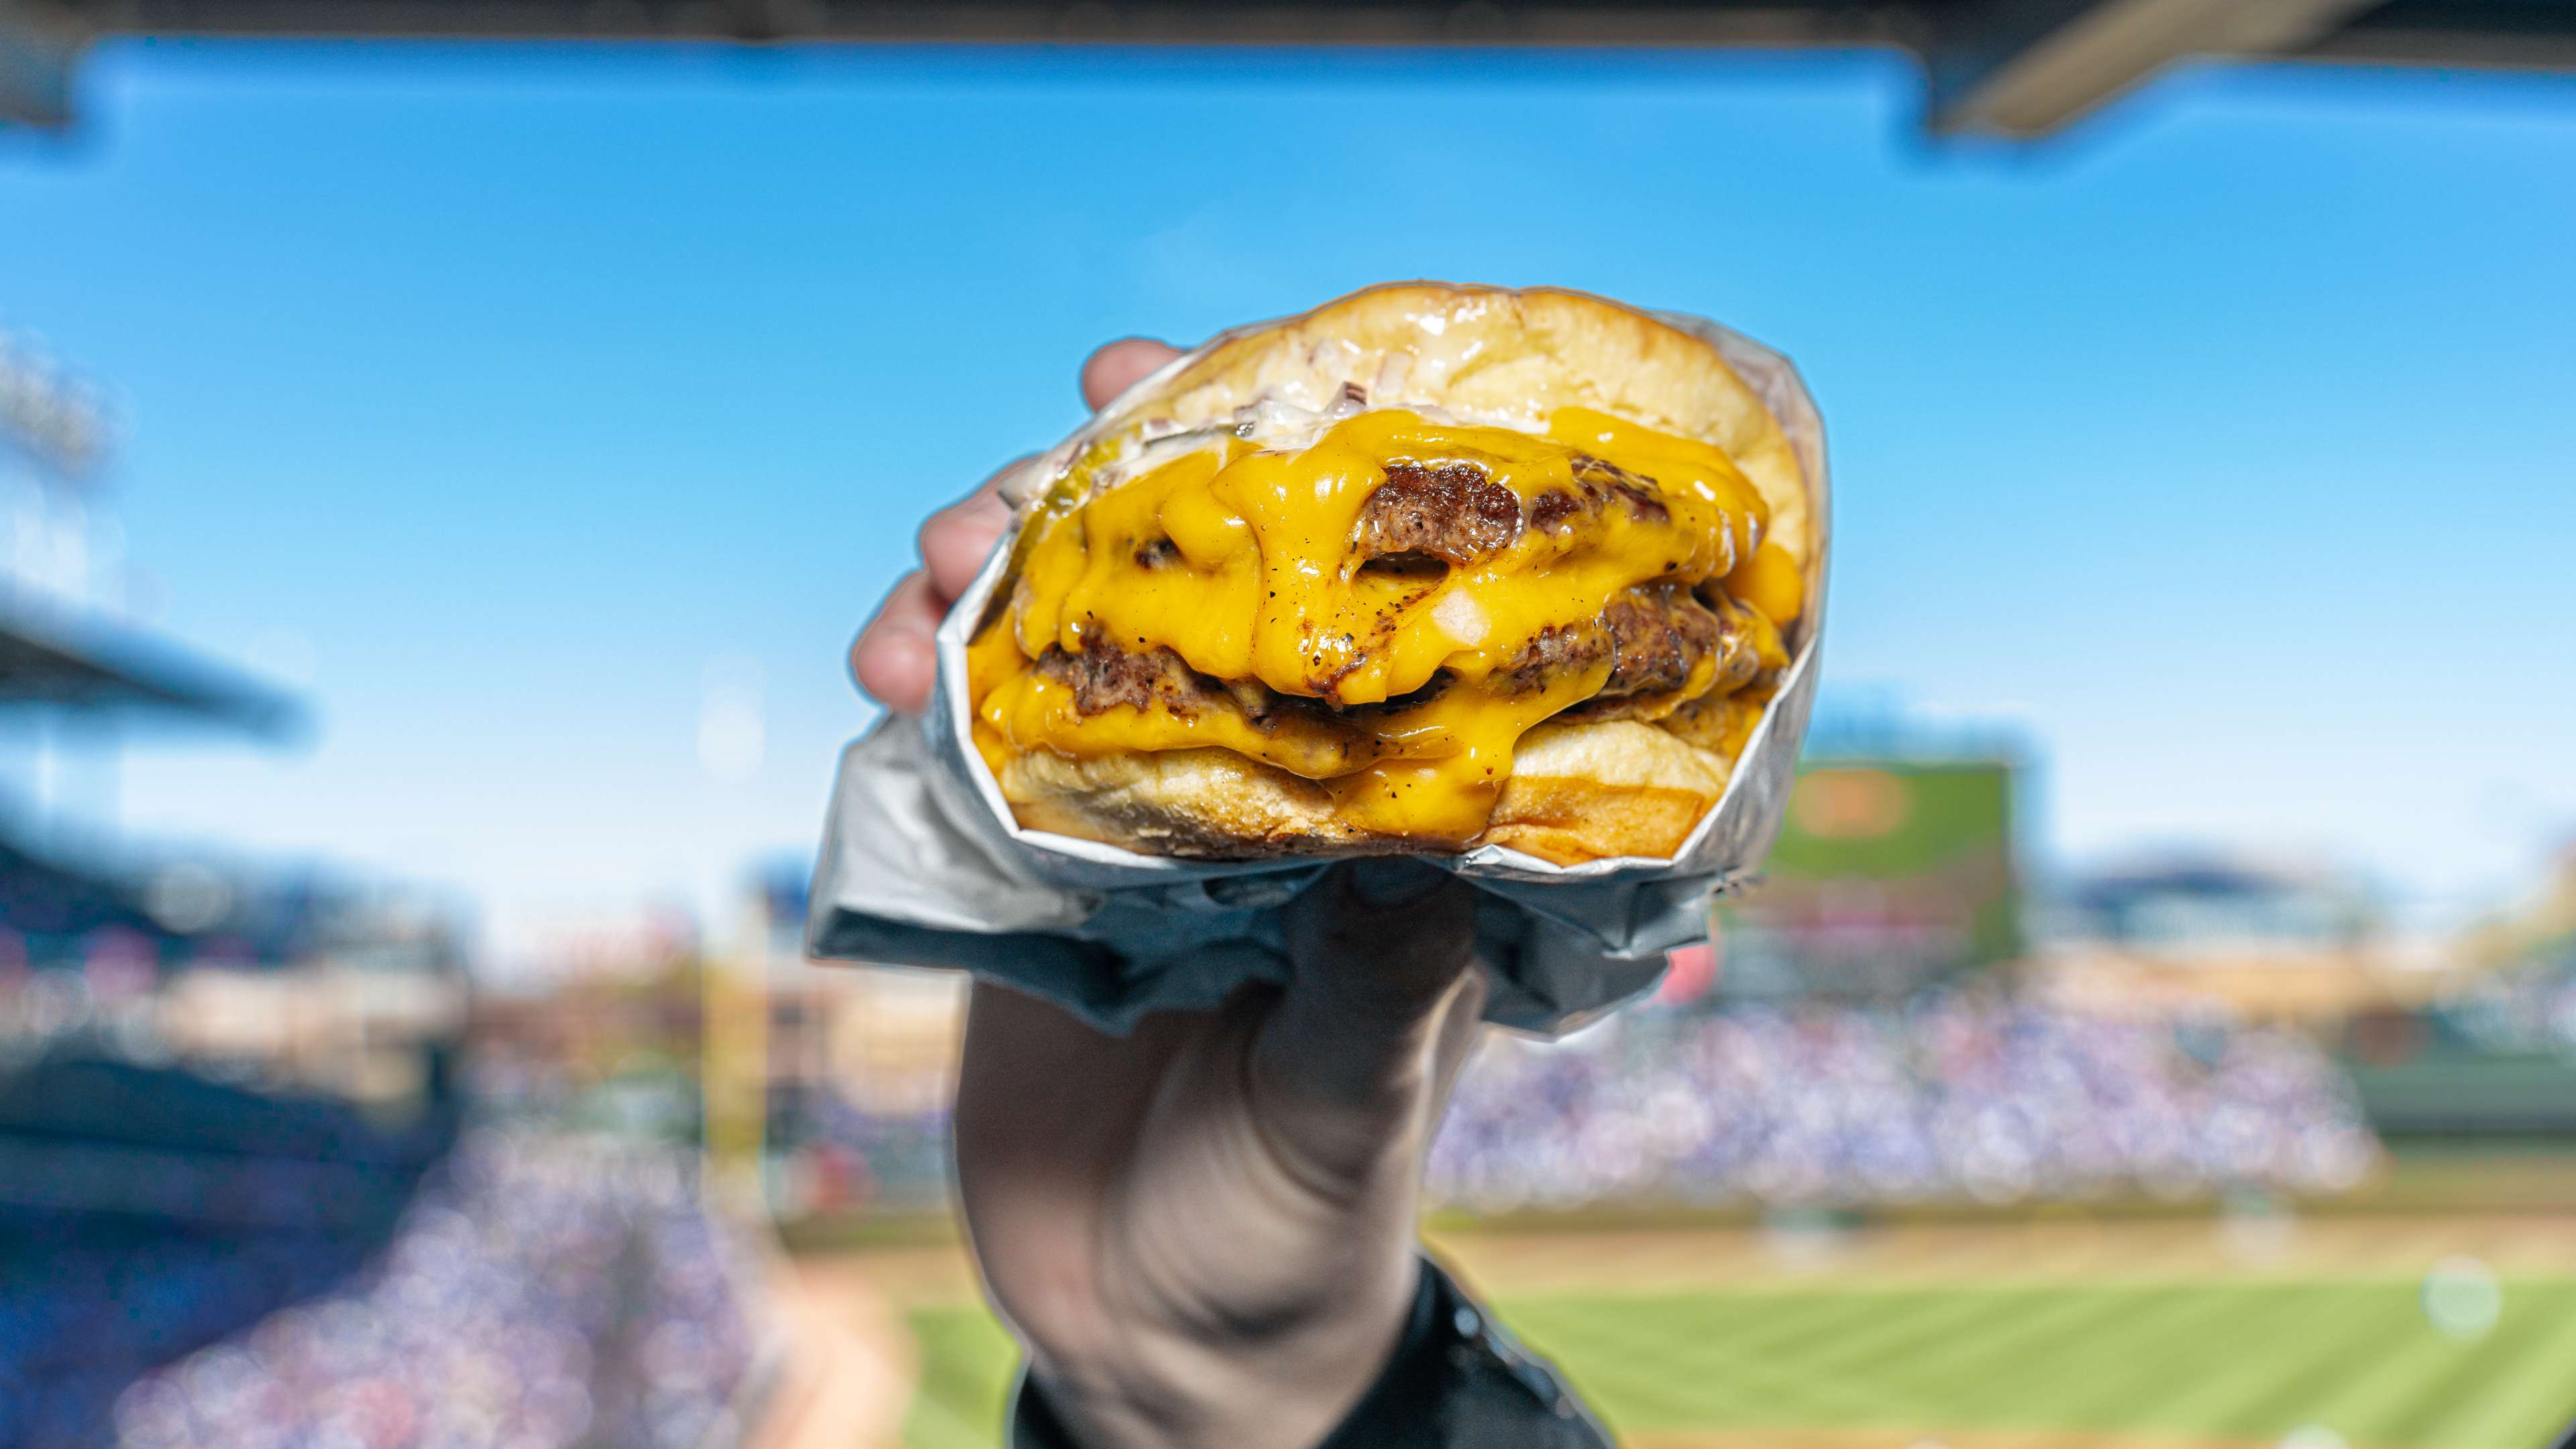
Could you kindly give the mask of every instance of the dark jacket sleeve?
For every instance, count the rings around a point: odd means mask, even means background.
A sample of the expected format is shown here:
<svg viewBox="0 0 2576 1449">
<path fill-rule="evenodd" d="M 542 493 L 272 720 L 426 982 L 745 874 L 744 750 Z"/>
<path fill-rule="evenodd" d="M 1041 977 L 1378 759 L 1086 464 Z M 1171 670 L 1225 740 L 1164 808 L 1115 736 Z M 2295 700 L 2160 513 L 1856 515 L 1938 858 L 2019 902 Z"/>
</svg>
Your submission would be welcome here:
<svg viewBox="0 0 2576 1449">
<path fill-rule="evenodd" d="M 1348 1416 L 1318 1449 L 1611 1449 L 1612 1439 L 1567 1389 L 1550 1364 L 1528 1353 L 1437 1265 L 1425 1258 L 1412 1313 L 1393 1357 Z M 1087 1449 L 1075 1442 L 1024 1373 L 1011 1410 L 1009 1449 Z"/>
</svg>

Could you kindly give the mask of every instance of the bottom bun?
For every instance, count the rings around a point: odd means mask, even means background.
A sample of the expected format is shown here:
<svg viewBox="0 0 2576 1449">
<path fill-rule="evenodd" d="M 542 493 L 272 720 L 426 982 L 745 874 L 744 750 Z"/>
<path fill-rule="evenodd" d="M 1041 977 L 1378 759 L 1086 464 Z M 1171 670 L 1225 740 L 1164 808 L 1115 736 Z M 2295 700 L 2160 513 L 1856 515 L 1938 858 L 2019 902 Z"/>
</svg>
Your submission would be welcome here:
<svg viewBox="0 0 2576 1449">
<path fill-rule="evenodd" d="M 1539 726 L 1521 738 L 1510 777 L 1482 838 L 1564 866 L 1607 856 L 1671 857 L 1681 848 L 1702 816 L 1723 795 L 1732 764 L 1726 758 L 1636 720 Z"/>
<path fill-rule="evenodd" d="M 1302 855 L 1447 854 L 1460 848 L 1452 841 L 1411 838 L 1358 829 L 1339 816 L 1329 790 L 1317 783 L 1224 749 L 1206 748 L 1077 759 L 1042 751 L 1013 755 L 1000 771 L 1000 788 L 1022 826 L 1152 853 L 1224 860 Z M 1513 770 L 1479 843 L 1504 845 L 1564 866 L 1606 856 L 1671 857 L 1724 790 L 1732 761 L 1636 720 L 1539 726 L 1520 739 Z"/>
</svg>

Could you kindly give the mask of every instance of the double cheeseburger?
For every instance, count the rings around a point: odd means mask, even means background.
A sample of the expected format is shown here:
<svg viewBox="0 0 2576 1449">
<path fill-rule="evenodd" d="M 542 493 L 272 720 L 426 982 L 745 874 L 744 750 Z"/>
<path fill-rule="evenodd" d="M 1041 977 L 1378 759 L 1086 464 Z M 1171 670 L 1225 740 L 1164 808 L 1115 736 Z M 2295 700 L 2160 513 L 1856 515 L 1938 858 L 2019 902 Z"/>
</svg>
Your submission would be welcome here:
<svg viewBox="0 0 2576 1449">
<path fill-rule="evenodd" d="M 1134 389 L 1018 486 L 1023 511 L 1007 573 L 967 648 L 974 740 L 1022 825 L 1165 855 L 1217 857 L 1457 851 L 1497 843 L 1564 865 L 1606 856 L 1670 857 L 1717 800 L 1788 663 L 1812 576 L 1810 490 L 1781 424 L 1710 343 L 1631 309 L 1577 293 L 1411 284 L 1373 289 L 1224 342 Z"/>
</svg>

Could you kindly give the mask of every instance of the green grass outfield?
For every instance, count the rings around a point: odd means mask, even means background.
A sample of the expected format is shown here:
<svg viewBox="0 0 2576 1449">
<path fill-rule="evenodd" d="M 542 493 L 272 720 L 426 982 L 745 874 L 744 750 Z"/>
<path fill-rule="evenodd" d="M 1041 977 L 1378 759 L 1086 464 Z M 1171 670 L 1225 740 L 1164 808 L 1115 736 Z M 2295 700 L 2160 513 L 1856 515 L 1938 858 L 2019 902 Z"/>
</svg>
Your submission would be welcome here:
<svg viewBox="0 0 2576 1449">
<path fill-rule="evenodd" d="M 2470 1341 L 2445 1337 L 2428 1322 L 2413 1278 L 1897 1286 L 1767 1284 L 1742 1289 L 1503 1296 L 1495 1306 L 1529 1346 L 1557 1360 L 1609 1424 L 1623 1434 L 1818 1429 L 1963 1435 L 2025 1432 L 2275 1442 L 2306 1425 L 2328 1429 L 2356 1448 L 2541 1449 L 2576 1413 L 2576 1280 L 2506 1278 L 2494 1327 Z M 980 1308 L 925 1308 L 908 1315 L 921 1349 L 921 1378 L 905 1431 L 915 1449 L 990 1449 L 1016 1356 L 1008 1338 Z"/>
</svg>

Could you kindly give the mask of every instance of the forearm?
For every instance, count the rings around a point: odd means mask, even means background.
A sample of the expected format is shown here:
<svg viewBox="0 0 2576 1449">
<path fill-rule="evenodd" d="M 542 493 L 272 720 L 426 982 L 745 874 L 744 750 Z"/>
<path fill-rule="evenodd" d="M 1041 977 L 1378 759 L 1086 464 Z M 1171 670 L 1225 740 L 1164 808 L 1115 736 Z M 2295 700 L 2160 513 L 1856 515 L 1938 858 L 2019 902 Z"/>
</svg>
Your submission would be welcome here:
<svg viewBox="0 0 2576 1449">
<path fill-rule="evenodd" d="M 1474 894 L 1437 872 L 1413 865 L 1395 873 L 1400 899 L 1358 891 L 1344 867 L 1301 897 L 1288 942 L 1295 967 L 1286 988 L 1245 988 L 1212 1012 L 1150 1015 L 1122 1039 L 1091 1031 L 1044 1004 L 979 987 L 970 1015 L 958 1107 L 958 1164 L 965 1218 L 996 1307 L 1030 1349 L 1029 1382 L 1061 1436 L 1087 1449 L 1312 1449 L 1386 1373 L 1419 1300 L 1418 1187 L 1438 1109 L 1480 1019 L 1483 979 L 1468 969 Z"/>
<path fill-rule="evenodd" d="M 1119 1449 L 1302 1449 L 1319 1441 L 1375 1380 L 1397 1348 L 1421 1278 L 1410 1179 L 1382 1176 L 1354 1198 L 1320 1197 L 1309 1182 L 1283 1172 L 1247 1116 L 1227 1114 L 1230 1130 L 1193 1136 L 1195 1150 L 1175 1152 L 1169 1140 L 1143 1150 L 1164 1155 L 1148 1178 L 1192 1201 L 1264 1201 L 1263 1212 L 1235 1211 L 1216 1223 L 1197 1213 L 1115 1212 L 1103 1226 L 1101 1259 L 1117 1266 L 1098 1283 L 1080 1331 L 1031 1335 L 1030 1374 L 1081 1443 Z"/>
<path fill-rule="evenodd" d="M 1328 1319 L 1292 1326 L 1242 1321 L 1208 1325 L 1196 1331 L 1123 1334 L 1074 1359 L 1035 1354 L 1027 1365 L 1025 1392 L 1052 1411 L 1062 1442 L 1088 1449 L 1310 1449 L 1343 1420 L 1395 1357 L 1417 1298 L 1419 1268 L 1408 1260 L 1397 1282 L 1373 1289 Z"/>
<path fill-rule="evenodd" d="M 1392 1345 L 1360 1394 L 1347 1408 L 1294 1443 L 1301 1449 L 1358 1449 L 1398 1445 L 1411 1449 L 1607 1449 L 1612 1441 L 1545 1362 L 1527 1353 L 1436 1266 L 1425 1260 Z M 1126 1449 L 1119 1428 L 1062 1414 L 1055 1388 L 1035 1371 L 1025 1377 L 1012 1407 L 1009 1449 Z"/>
</svg>

